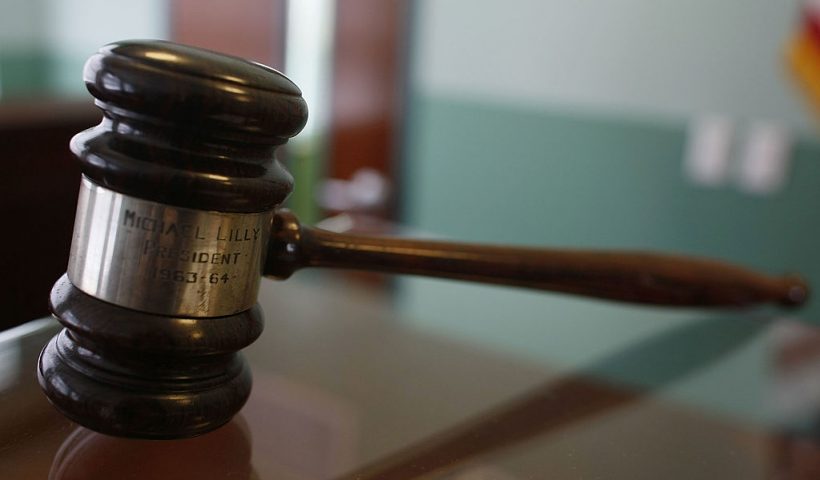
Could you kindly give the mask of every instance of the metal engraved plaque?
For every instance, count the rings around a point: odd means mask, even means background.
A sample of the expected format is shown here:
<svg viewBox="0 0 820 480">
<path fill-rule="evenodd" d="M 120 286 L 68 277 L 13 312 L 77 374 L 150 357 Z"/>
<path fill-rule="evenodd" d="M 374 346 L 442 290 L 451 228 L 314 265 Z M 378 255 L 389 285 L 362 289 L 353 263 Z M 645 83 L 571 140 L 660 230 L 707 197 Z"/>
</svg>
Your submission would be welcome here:
<svg viewBox="0 0 820 480">
<path fill-rule="evenodd" d="M 71 282 L 82 291 L 103 301 L 145 312 L 184 317 L 215 317 L 233 314 L 248 309 L 256 302 L 265 250 L 270 232 L 272 212 L 250 213 L 224 213 L 175 207 L 132 197 L 99 186 L 84 177 L 82 181 L 67 273 Z"/>
</svg>

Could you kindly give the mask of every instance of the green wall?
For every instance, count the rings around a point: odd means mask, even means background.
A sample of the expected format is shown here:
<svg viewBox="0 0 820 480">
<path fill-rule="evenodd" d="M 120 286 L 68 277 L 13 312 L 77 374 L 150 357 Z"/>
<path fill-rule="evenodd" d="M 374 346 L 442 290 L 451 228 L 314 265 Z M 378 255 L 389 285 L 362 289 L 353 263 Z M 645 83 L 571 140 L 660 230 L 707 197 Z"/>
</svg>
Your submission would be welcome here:
<svg viewBox="0 0 820 480">
<path fill-rule="evenodd" d="M 570 247 L 647 249 L 717 257 L 773 273 L 798 271 L 820 286 L 820 218 L 820 144 L 810 141 L 797 144 L 788 186 L 772 196 L 751 196 L 730 185 L 718 188 L 697 187 L 683 174 L 682 154 L 686 137 L 686 125 L 642 119 L 613 118 L 463 101 L 417 93 L 412 96 L 405 160 L 404 220 L 417 231 L 474 241 Z M 708 319 L 714 334 L 736 330 L 738 322 L 755 331 L 771 317 L 793 315 L 820 324 L 817 300 L 798 313 L 762 309 L 736 314 L 650 308 L 512 289 L 424 279 L 403 279 L 399 284 L 399 302 L 414 325 L 528 360 L 562 368 L 593 368 L 627 348 Z M 768 387 L 765 337 L 753 337 L 710 366 L 706 374 L 687 377 L 663 389 L 669 394 L 733 414 L 768 419 L 774 412 L 760 401 Z M 711 334 L 698 329 L 680 339 L 695 359 Z M 753 399 L 739 409 L 737 398 Z"/>
<path fill-rule="evenodd" d="M 720 257 L 772 272 L 799 271 L 820 284 L 820 217 L 820 144 L 814 141 L 797 143 L 787 188 L 772 195 L 749 195 L 730 184 L 720 188 L 698 187 L 684 175 L 681 162 L 686 135 L 685 125 L 532 110 L 418 95 L 413 105 L 407 156 L 406 220 L 412 225 L 445 235 L 479 240 L 578 247 L 608 247 L 652 249 Z M 809 318 L 818 317 L 814 307 Z"/>
</svg>

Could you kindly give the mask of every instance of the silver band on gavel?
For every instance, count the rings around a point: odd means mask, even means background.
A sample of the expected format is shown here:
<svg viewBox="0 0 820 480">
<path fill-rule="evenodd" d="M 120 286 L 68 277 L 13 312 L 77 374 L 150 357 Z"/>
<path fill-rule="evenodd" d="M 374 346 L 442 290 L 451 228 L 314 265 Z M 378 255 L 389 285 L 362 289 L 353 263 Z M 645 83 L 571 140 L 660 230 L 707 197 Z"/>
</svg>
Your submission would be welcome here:
<svg viewBox="0 0 820 480">
<path fill-rule="evenodd" d="M 224 213 L 175 207 L 132 197 L 104 188 L 83 177 L 80 192 L 68 270 L 68 278 L 80 290 L 103 301 L 140 311 L 173 316 L 214 317 L 233 314 L 251 308 L 256 301 L 273 212 L 251 213 Z"/>
</svg>

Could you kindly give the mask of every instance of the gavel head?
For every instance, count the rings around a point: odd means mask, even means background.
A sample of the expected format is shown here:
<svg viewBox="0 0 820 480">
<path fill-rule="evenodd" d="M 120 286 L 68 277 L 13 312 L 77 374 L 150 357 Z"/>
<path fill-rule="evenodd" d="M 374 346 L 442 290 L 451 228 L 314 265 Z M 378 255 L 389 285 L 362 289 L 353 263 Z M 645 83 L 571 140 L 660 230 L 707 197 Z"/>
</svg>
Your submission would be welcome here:
<svg viewBox="0 0 820 480">
<path fill-rule="evenodd" d="M 300 90 L 282 74 L 257 63 L 162 41 L 132 41 L 108 45 L 87 61 L 84 73 L 85 83 L 103 112 L 103 123 L 74 137 L 70 147 L 80 161 L 83 174 L 67 275 L 56 281 L 50 300 L 53 313 L 66 328 L 43 349 L 38 370 L 39 381 L 50 401 L 67 416 L 92 429 L 108 434 L 153 438 L 175 438 L 200 434 L 226 423 L 243 405 L 251 389 L 250 371 L 238 350 L 256 340 L 264 323 L 256 299 L 273 210 L 292 190 L 292 178 L 274 157 L 275 149 L 302 130 L 308 115 Z"/>
</svg>

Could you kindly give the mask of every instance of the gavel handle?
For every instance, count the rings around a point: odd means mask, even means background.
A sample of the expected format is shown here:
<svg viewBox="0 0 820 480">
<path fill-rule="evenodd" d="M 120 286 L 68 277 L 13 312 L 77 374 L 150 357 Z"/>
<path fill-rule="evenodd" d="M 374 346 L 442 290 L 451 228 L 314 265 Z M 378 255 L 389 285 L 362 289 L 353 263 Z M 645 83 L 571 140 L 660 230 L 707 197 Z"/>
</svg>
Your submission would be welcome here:
<svg viewBox="0 0 820 480">
<path fill-rule="evenodd" d="M 808 287 L 800 278 L 791 276 L 776 278 L 717 261 L 654 253 L 559 250 L 508 247 L 342 234 L 301 226 L 293 213 L 283 210 L 275 214 L 264 275 L 286 279 L 296 270 L 307 267 L 325 267 L 428 276 L 531 288 L 636 303 L 675 306 L 708 307 L 740 307 L 763 303 L 774 302 L 789 306 L 802 304 L 808 298 Z"/>
</svg>

